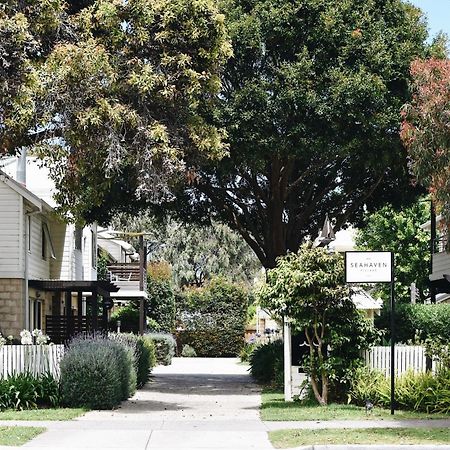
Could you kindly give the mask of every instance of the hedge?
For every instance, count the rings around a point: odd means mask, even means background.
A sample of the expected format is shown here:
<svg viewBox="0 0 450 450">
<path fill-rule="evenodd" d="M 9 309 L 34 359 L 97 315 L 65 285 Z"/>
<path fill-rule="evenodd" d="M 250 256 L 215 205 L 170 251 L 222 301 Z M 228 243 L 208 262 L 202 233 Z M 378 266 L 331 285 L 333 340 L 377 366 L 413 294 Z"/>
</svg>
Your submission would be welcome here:
<svg viewBox="0 0 450 450">
<path fill-rule="evenodd" d="M 170 365 L 175 354 L 176 346 L 176 342 L 174 338 L 171 334 L 165 333 L 146 333 L 145 337 L 153 342 L 155 347 L 156 360 L 158 364 L 165 365 Z"/>
<path fill-rule="evenodd" d="M 70 343 L 61 363 L 61 387 L 62 401 L 66 406 L 75 407 L 88 407 L 94 409 L 110 409 L 118 405 L 122 400 L 126 399 L 133 394 L 136 387 L 136 377 L 134 369 L 134 357 L 131 351 L 125 345 L 102 336 L 76 338 Z"/>
<path fill-rule="evenodd" d="M 401 342 L 405 343 L 409 340 L 413 340 L 418 336 L 422 341 L 428 338 L 435 339 L 441 339 L 448 336 L 450 328 L 450 304 L 425 305 L 423 304 L 401 304 L 396 307 L 395 313 L 396 337 L 397 342 Z M 376 326 L 381 329 L 385 329 L 385 338 L 390 340 L 390 311 L 383 309 L 382 315 L 376 319 Z"/>
<path fill-rule="evenodd" d="M 283 340 L 275 340 L 275 341 L 258 346 L 253 350 L 249 357 L 250 372 L 253 377 L 258 383 L 274 385 L 275 386 L 282 386 L 284 381 L 283 376 L 284 365 Z"/>
<path fill-rule="evenodd" d="M 186 289 L 177 301 L 177 316 L 178 328 L 183 329 L 176 334 L 179 351 L 186 345 L 192 346 L 198 356 L 209 357 L 219 357 L 238 356 L 245 343 L 244 336 L 249 298 L 247 292 L 241 287 L 221 279 L 215 279 L 202 288 Z"/>
</svg>

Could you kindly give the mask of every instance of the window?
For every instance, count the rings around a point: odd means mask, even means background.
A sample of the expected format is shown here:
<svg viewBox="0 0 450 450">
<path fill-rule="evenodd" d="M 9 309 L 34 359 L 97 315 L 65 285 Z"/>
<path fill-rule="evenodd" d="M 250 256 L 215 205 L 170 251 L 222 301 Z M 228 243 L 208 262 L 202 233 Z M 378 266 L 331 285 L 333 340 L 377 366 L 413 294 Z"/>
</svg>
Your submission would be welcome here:
<svg viewBox="0 0 450 450">
<path fill-rule="evenodd" d="M 82 250 L 82 244 L 83 228 L 76 226 L 75 231 L 75 249 L 78 250 Z"/>
<path fill-rule="evenodd" d="M 30 330 L 38 329 L 42 329 L 42 301 L 33 299 L 29 299 L 30 311 Z"/>
<path fill-rule="evenodd" d="M 96 268 L 97 262 L 97 250 L 96 235 L 92 229 L 91 232 L 91 253 L 92 267 L 95 268 Z"/>
<path fill-rule="evenodd" d="M 47 248 L 48 244 L 47 239 L 47 235 L 44 228 L 44 225 L 42 225 L 41 230 L 41 253 L 42 259 L 47 259 Z"/>
<path fill-rule="evenodd" d="M 27 218 L 27 249 L 30 253 L 31 251 L 31 239 L 32 227 L 31 216 L 28 215 Z"/>
</svg>

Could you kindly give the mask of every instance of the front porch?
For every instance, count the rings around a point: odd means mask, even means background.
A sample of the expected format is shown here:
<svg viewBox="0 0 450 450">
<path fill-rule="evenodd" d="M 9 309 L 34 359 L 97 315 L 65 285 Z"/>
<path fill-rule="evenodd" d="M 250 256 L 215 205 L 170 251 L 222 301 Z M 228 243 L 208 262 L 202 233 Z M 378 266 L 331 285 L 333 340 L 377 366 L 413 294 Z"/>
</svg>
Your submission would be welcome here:
<svg viewBox="0 0 450 450">
<path fill-rule="evenodd" d="M 118 292 L 119 288 L 113 283 L 106 281 L 72 281 L 50 280 L 29 280 L 29 287 L 39 291 L 47 292 L 52 294 L 51 314 L 45 314 L 44 330 L 54 344 L 66 343 L 75 334 L 106 330 L 108 322 L 108 312 L 113 304 L 111 293 Z"/>
</svg>

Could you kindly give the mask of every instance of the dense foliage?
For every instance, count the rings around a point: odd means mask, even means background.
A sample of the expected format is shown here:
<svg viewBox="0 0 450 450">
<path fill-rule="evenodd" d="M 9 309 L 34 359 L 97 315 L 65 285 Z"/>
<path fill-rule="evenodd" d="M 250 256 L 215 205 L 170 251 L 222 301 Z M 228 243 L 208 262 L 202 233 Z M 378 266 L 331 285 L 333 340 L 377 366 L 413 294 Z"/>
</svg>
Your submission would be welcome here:
<svg viewBox="0 0 450 450">
<path fill-rule="evenodd" d="M 302 363 L 305 371 L 310 377 L 311 387 L 318 402 L 323 405 L 327 404 L 330 396 L 337 393 L 330 391 L 332 387 L 339 388 L 339 384 L 344 383 L 359 358 L 360 351 L 366 348 L 377 338 L 370 323 L 361 317 L 350 297 L 350 292 L 344 281 L 344 265 L 342 256 L 338 254 L 330 254 L 325 248 L 312 248 L 305 244 L 299 251 L 278 259 L 276 268 L 269 271 L 266 284 L 261 290 L 259 295 L 262 305 L 278 316 L 288 317 L 294 330 L 304 333 L 308 350 L 308 354 Z"/>
<path fill-rule="evenodd" d="M 214 221 L 205 216 L 201 224 L 180 222 L 172 218 L 163 219 L 148 212 L 137 214 L 121 214 L 114 217 L 113 223 L 116 228 L 133 232 L 148 230 L 149 234 L 151 266 L 162 268 L 165 262 L 169 264 L 173 281 L 176 287 L 191 286 L 201 287 L 204 282 L 219 276 L 233 282 L 251 285 L 261 269 L 261 265 L 252 250 L 240 235 L 225 225 Z"/>
<path fill-rule="evenodd" d="M 175 295 L 170 280 L 158 278 L 154 276 L 149 275 L 147 279 L 147 287 L 148 299 L 146 303 L 147 311 L 147 315 L 153 322 L 153 327 L 158 329 L 154 331 L 160 331 L 170 333 L 174 331 L 175 325 Z"/>
<path fill-rule="evenodd" d="M 409 341 L 432 339 L 440 341 L 448 339 L 450 327 L 450 304 L 429 305 L 415 304 L 406 304 L 404 305 L 398 305 L 395 312 L 395 330 L 397 342 L 401 342 L 405 343 Z M 381 317 L 376 318 L 376 326 L 384 331 L 386 339 L 390 339 L 390 311 L 383 309 Z"/>
<path fill-rule="evenodd" d="M 64 2 L 59 0 L 33 0 L 25 2 L 14 0 L 0 2 L 0 155 L 6 152 L 13 152 L 16 148 L 32 144 L 36 126 L 35 119 L 39 111 L 39 106 L 35 101 L 35 96 L 41 87 L 37 69 L 52 48 L 56 40 L 67 35 L 68 30 L 63 26 L 62 21 Z"/>
<path fill-rule="evenodd" d="M 196 182 L 186 187 L 184 199 L 179 195 L 174 206 L 183 217 L 203 218 L 211 215 L 228 224 L 246 240 L 265 267 L 274 267 L 276 257 L 289 251 L 296 252 L 306 236 L 315 236 L 327 211 L 335 220 L 336 230 L 347 222 L 358 223 L 365 209 L 372 210 L 390 199 L 398 204 L 411 192 L 405 151 L 399 139 L 400 109 L 408 99 L 409 66 L 412 60 L 425 55 L 426 29 L 419 10 L 400 0 L 379 1 L 335 0 L 224 0 L 220 2 L 226 16 L 234 52 L 225 69 L 216 122 L 227 129 L 231 154 L 219 162 L 201 164 L 196 171 Z"/>
<path fill-rule="evenodd" d="M 34 150 L 46 158 L 59 191 L 58 198 L 62 211 L 89 220 L 101 216 L 106 220 L 117 206 L 125 210 L 143 199 L 157 203 L 170 197 L 170 186 L 189 177 L 185 159 L 214 159 L 222 156 L 226 150 L 222 142 L 223 131 L 212 124 L 208 112 L 220 88 L 219 70 L 231 53 L 222 15 L 211 0 L 145 1 L 119 2 L 112 0 L 88 0 L 83 3 L 48 0 L 27 2 L 11 1 L 0 7 L 0 29 L 2 40 L 2 91 L 0 111 L 1 148 L 13 152 L 27 140 L 39 144 Z M 45 35 L 47 48 L 41 41 Z"/>
<path fill-rule="evenodd" d="M 109 321 L 109 328 L 113 331 L 117 330 L 117 322 L 120 321 L 120 328 L 121 332 L 129 333 L 130 332 L 135 333 L 139 333 L 139 310 L 137 306 L 131 303 L 130 304 L 117 308 L 111 315 Z"/>
<path fill-rule="evenodd" d="M 156 360 L 158 364 L 166 365 L 170 365 L 174 356 L 176 352 L 176 342 L 174 338 L 171 334 L 165 333 L 147 333 L 145 336 L 151 340 L 154 344 L 155 348 Z"/>
<path fill-rule="evenodd" d="M 450 111 L 450 60 L 446 59 L 416 60 L 411 65 L 413 99 L 404 109 L 404 118 L 401 132 L 401 136 L 408 149 L 412 164 L 412 169 L 419 182 L 428 188 L 433 198 L 448 220 L 450 216 L 450 179 L 448 175 L 450 170 L 450 131 L 448 125 L 448 118 Z"/>
<path fill-rule="evenodd" d="M 444 368 L 434 375 L 430 372 L 420 373 L 408 372 L 397 378 L 395 385 L 395 397 L 397 406 L 401 409 L 447 414 L 450 413 L 450 368 Z M 388 407 L 390 404 L 390 382 L 389 378 L 385 378 L 383 374 L 366 368 L 360 368 L 355 372 L 351 389 L 349 395 L 349 399 L 355 403 L 363 406 L 368 399 L 377 406 Z"/>
<path fill-rule="evenodd" d="M 249 356 L 250 372 L 253 378 L 259 383 L 270 384 L 276 386 L 282 386 L 284 382 L 284 368 L 283 343 L 280 339 L 273 342 L 264 344 L 254 348 Z"/>
<path fill-rule="evenodd" d="M 205 226 L 193 225 L 185 225 L 171 221 L 165 227 L 165 234 L 158 237 L 165 245 L 156 253 L 155 257 L 159 257 L 169 262 L 172 268 L 175 283 L 179 286 L 195 286 L 200 287 L 206 282 L 217 276 L 225 278 L 233 282 L 242 282 L 251 284 L 261 266 L 253 252 L 238 234 L 232 231 L 228 226 L 214 222 L 210 225 Z"/>
<path fill-rule="evenodd" d="M 136 379 L 136 384 L 137 388 L 142 388 L 149 379 L 151 370 L 156 364 L 155 346 L 152 340 L 145 336 L 141 336 L 131 333 L 109 333 L 108 338 L 121 343 L 127 347 L 131 352 L 133 356 L 133 370 L 135 375 L 131 374 L 131 380 Z"/>
<path fill-rule="evenodd" d="M 185 289 L 177 302 L 177 330 L 177 340 L 180 348 L 186 344 L 192 346 L 198 356 L 220 357 L 225 356 L 237 356 L 244 344 L 244 335 L 247 318 L 248 294 L 244 288 L 221 279 L 215 279 L 202 288 Z"/>
<path fill-rule="evenodd" d="M 395 294 L 396 302 L 410 302 L 410 286 L 414 281 L 419 295 L 417 301 L 423 301 L 428 295 L 428 279 L 430 256 L 430 238 L 429 233 L 419 227 L 430 219 L 430 202 L 426 200 L 420 200 L 409 207 L 404 207 L 400 210 L 394 208 L 390 205 L 386 205 L 374 213 L 365 215 L 363 223 L 356 236 L 355 240 L 358 247 L 363 250 L 378 250 L 395 252 Z M 376 288 L 385 301 L 390 298 L 389 285 L 384 284 Z"/>
<path fill-rule="evenodd" d="M 76 338 L 70 344 L 61 362 L 61 387 L 62 401 L 66 406 L 75 407 L 84 406 L 94 409 L 111 409 L 133 394 L 136 387 L 136 373 L 133 378 L 134 364 L 132 352 L 124 345 L 101 336 L 96 337 Z"/>
<path fill-rule="evenodd" d="M 26 372 L 21 374 L 14 374 L 0 380 L 0 410 L 11 409 L 19 410 L 40 407 L 55 407 L 60 406 L 60 393 L 58 381 L 53 378 L 51 374 L 45 374 L 36 376 Z"/>
</svg>

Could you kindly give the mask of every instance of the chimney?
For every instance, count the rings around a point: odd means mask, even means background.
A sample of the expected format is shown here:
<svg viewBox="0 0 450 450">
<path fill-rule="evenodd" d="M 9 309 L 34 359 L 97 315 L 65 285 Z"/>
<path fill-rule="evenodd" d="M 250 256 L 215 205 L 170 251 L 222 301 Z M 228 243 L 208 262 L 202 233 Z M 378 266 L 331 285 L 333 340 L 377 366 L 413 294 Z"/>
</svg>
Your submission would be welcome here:
<svg viewBox="0 0 450 450">
<path fill-rule="evenodd" d="M 19 152 L 17 164 L 16 179 L 16 181 L 23 185 L 24 186 L 26 186 L 26 168 L 27 152 L 26 148 L 22 148 Z"/>
</svg>

